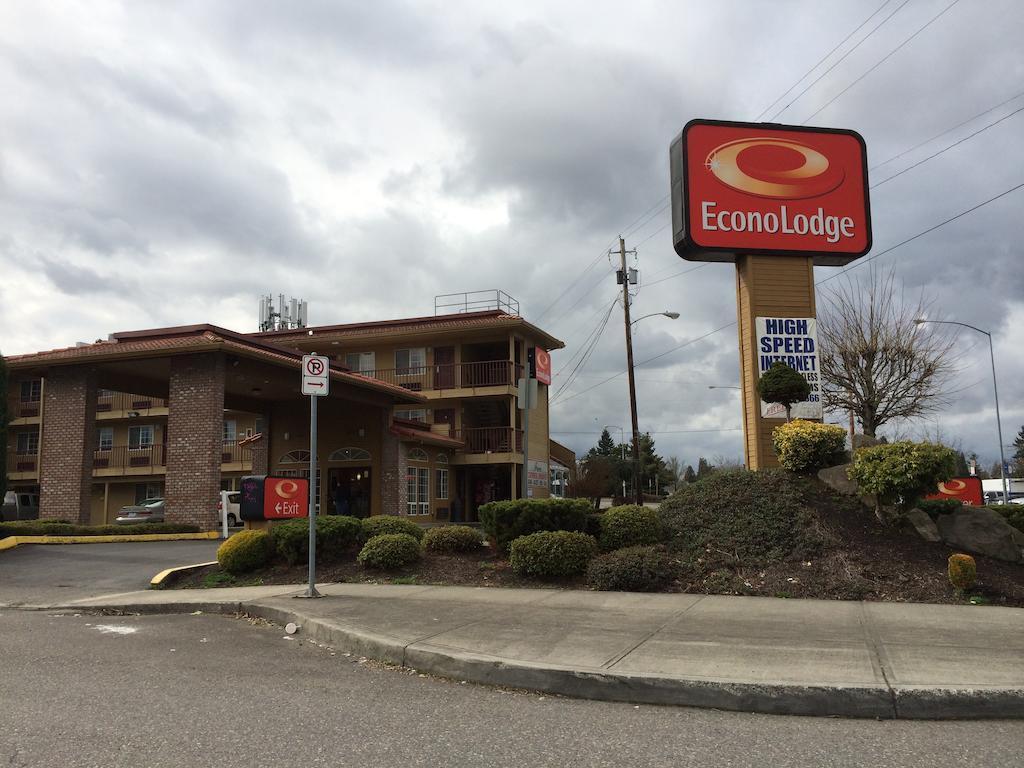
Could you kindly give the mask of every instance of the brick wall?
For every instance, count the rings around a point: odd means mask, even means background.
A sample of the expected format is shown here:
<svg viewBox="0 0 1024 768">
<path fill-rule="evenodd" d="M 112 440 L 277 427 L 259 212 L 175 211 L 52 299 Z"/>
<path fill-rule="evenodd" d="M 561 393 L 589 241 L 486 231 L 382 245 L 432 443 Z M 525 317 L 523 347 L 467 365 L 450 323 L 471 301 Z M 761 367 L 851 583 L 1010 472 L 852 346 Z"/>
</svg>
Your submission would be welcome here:
<svg viewBox="0 0 1024 768">
<path fill-rule="evenodd" d="M 68 367 L 55 370 L 46 377 L 43 393 L 43 408 L 45 423 L 42 429 L 40 449 L 40 517 L 88 524 L 90 520 L 93 455 L 96 444 L 95 413 L 97 391 L 95 371 L 82 367 Z"/>
<path fill-rule="evenodd" d="M 260 416 L 262 423 L 262 438 L 250 445 L 250 457 L 252 465 L 251 473 L 254 475 L 264 475 L 269 474 L 269 447 L 271 434 L 270 427 L 270 413 L 265 413 Z"/>
<path fill-rule="evenodd" d="M 223 431 L 224 383 L 225 364 L 223 355 L 215 353 L 171 357 L 167 433 L 167 463 L 165 487 L 167 522 L 196 524 L 205 530 L 215 529 L 218 523 L 216 508 L 220 486 Z"/>
<path fill-rule="evenodd" d="M 382 410 L 381 422 L 382 436 L 381 467 L 381 484 L 382 514 L 389 515 L 405 514 L 407 495 L 406 473 L 408 464 L 406 447 L 396 436 L 389 431 L 390 413 L 386 410 Z"/>
</svg>

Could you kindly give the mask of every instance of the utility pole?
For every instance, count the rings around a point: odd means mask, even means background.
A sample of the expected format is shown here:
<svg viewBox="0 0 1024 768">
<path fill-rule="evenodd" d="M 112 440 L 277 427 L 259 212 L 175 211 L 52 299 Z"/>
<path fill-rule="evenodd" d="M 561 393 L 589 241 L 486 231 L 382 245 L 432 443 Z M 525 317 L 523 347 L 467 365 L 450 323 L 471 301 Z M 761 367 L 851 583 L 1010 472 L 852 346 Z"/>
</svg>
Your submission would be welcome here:
<svg viewBox="0 0 1024 768">
<path fill-rule="evenodd" d="M 635 503 L 643 505 L 643 491 L 640 480 L 640 460 L 638 423 L 631 330 L 630 312 L 629 279 L 630 275 L 626 265 L 626 251 L 623 237 L 619 235 L 619 242 L 620 246 L 619 250 L 623 291 L 623 302 L 628 373 L 629 392 L 632 426 L 633 474 L 633 480 Z M 628 252 L 632 254 L 636 253 L 635 249 Z"/>
</svg>

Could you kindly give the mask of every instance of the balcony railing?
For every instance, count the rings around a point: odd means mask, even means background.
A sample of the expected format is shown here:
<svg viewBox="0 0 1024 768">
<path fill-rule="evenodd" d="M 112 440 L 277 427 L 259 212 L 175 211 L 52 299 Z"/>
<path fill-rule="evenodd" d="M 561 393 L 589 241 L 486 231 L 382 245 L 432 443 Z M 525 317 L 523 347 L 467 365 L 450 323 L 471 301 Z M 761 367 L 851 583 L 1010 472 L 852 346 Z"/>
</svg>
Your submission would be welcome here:
<svg viewBox="0 0 1024 768">
<path fill-rule="evenodd" d="M 486 428 L 468 428 L 452 431 L 453 436 L 464 442 L 465 446 L 463 450 L 467 453 L 477 454 L 518 452 L 522 452 L 522 430 L 506 427 L 490 427 Z"/>
<path fill-rule="evenodd" d="M 38 472 L 38 455 L 35 453 L 25 453 L 19 452 L 15 449 L 8 449 L 7 453 L 6 464 L 8 473 L 33 472 Z"/>
<path fill-rule="evenodd" d="M 118 392 L 102 393 L 97 397 L 96 411 L 99 413 L 114 411 L 141 411 L 156 408 L 166 407 L 166 400 L 161 398 Z"/>
<path fill-rule="evenodd" d="M 35 417 L 40 415 L 41 405 L 40 401 L 22 401 L 16 398 L 8 399 L 8 410 L 11 419 Z"/>
<path fill-rule="evenodd" d="M 353 372 L 414 391 L 441 390 L 498 386 L 515 386 L 517 377 L 521 375 L 522 367 L 509 360 L 495 360 L 452 364 L 441 364 L 404 368 L 382 369 Z"/>
<path fill-rule="evenodd" d="M 113 446 L 108 449 L 99 449 L 94 452 L 93 469 L 138 469 L 148 467 L 165 467 L 165 447 L 161 444 L 155 444 L 143 447 Z"/>
</svg>

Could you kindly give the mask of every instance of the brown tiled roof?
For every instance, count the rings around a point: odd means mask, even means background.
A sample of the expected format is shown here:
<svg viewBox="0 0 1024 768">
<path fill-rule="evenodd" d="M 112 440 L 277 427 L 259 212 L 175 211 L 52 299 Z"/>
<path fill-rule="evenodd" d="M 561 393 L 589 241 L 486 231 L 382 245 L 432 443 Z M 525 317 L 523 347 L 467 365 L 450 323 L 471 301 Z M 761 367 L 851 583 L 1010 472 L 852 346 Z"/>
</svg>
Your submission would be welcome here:
<svg viewBox="0 0 1024 768">
<path fill-rule="evenodd" d="M 112 334 L 111 340 L 78 346 L 8 357 L 6 361 L 12 370 L 36 366 L 55 366 L 89 362 L 102 362 L 117 359 L 136 359 L 169 354 L 180 354 L 204 351 L 229 351 L 245 356 L 298 368 L 301 361 L 302 353 L 266 340 L 250 338 L 243 334 L 210 325 L 195 325 Z M 333 380 L 387 393 L 399 398 L 399 402 L 416 403 L 426 401 L 423 396 L 402 387 L 350 372 L 332 365 L 331 374 Z"/>
<path fill-rule="evenodd" d="M 395 423 L 391 426 L 390 431 L 404 441 L 417 441 L 442 447 L 460 448 L 464 446 L 463 441 L 435 433 L 429 430 L 424 430 Z"/>
<path fill-rule="evenodd" d="M 335 338 L 361 338 L 413 332 L 449 331 L 480 328 L 523 327 L 543 340 L 548 349 L 564 348 L 564 343 L 517 315 L 512 315 L 499 310 L 397 319 L 390 320 L 320 326 L 296 329 L 262 332 L 248 335 L 253 338 L 273 340 L 280 342 L 294 341 L 307 337 L 325 335 Z"/>
</svg>

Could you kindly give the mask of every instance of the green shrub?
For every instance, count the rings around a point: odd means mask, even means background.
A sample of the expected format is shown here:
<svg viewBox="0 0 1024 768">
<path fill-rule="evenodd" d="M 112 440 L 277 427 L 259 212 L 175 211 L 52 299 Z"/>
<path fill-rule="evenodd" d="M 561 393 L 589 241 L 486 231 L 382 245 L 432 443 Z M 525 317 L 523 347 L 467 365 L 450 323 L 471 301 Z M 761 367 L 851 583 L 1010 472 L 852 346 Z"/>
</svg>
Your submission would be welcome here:
<svg viewBox="0 0 1024 768">
<path fill-rule="evenodd" d="M 961 502 L 954 499 L 936 499 L 932 500 L 924 499 L 918 499 L 913 506 L 921 510 L 934 519 L 940 515 L 954 513 L 963 506 Z"/>
<path fill-rule="evenodd" d="M 588 499 L 573 499 L 552 498 L 548 499 L 524 499 L 490 502 L 479 507 L 479 515 L 484 532 L 493 539 L 502 552 L 508 552 L 511 541 L 522 536 L 542 531 L 585 531 L 587 527 L 587 516 L 593 512 L 593 505 Z"/>
<path fill-rule="evenodd" d="M 595 589 L 605 591 L 629 591 L 648 592 L 661 590 L 675 578 L 676 571 L 671 558 L 663 546 L 635 546 L 621 549 L 593 558 L 587 571 L 587 585 Z"/>
<path fill-rule="evenodd" d="M 0 538 L 11 536 L 35 536 L 39 535 L 66 536 L 135 535 L 150 534 L 197 533 L 201 531 L 198 526 L 190 524 L 168 523 L 145 523 L 130 525 L 110 525 L 90 526 L 67 523 L 63 521 L 35 520 L 31 521 L 10 522 L 0 523 Z"/>
<path fill-rule="evenodd" d="M 316 529 L 317 557 L 325 561 L 336 560 L 359 543 L 362 533 L 361 521 L 355 518 L 346 516 L 316 516 Z M 308 517 L 276 524 L 269 528 L 273 551 L 290 565 L 294 565 L 309 558 L 309 532 Z"/>
<path fill-rule="evenodd" d="M 842 462 L 845 444 L 846 432 L 842 427 L 803 420 L 796 420 L 776 427 L 773 432 L 773 445 L 781 466 L 793 472 L 810 473 Z"/>
<path fill-rule="evenodd" d="M 270 536 L 266 530 L 245 530 L 234 534 L 220 545 L 216 554 L 218 562 L 225 571 L 232 574 L 239 574 L 254 570 L 267 564 L 271 555 L 271 549 Z"/>
<path fill-rule="evenodd" d="M 601 521 L 603 517 L 603 513 L 599 513 L 591 512 L 586 516 L 584 532 L 595 537 L 595 539 L 599 539 L 601 532 Z"/>
<path fill-rule="evenodd" d="M 738 470 L 718 471 L 694 483 L 687 484 L 661 504 L 658 510 L 665 528 L 670 548 L 698 557 L 719 561 L 723 557 L 745 561 L 778 561 L 815 552 L 821 547 L 823 539 L 814 514 L 802 503 L 808 482 L 782 470 L 770 469 L 757 471 Z"/>
<path fill-rule="evenodd" d="M 413 536 L 418 542 L 422 540 L 425 533 L 425 529 L 413 521 L 405 517 L 386 515 L 379 515 L 363 519 L 362 523 L 364 540 L 368 540 L 373 537 L 384 534 L 405 534 Z"/>
<path fill-rule="evenodd" d="M 942 445 L 903 441 L 864 448 L 855 452 L 853 463 L 849 471 L 849 477 L 857 482 L 862 492 L 876 495 L 880 504 L 890 505 L 901 504 L 907 508 L 920 497 L 933 491 L 939 483 L 950 479 L 956 473 L 956 455 L 953 450 Z"/>
<path fill-rule="evenodd" d="M 1024 533 L 1024 505 L 1016 504 L 1008 504 L 1006 505 L 994 505 L 987 507 L 998 512 L 1006 521 L 1011 526 Z"/>
<path fill-rule="evenodd" d="M 510 564 L 513 571 L 519 575 L 543 578 L 554 578 L 572 576 L 582 574 L 591 560 L 597 553 L 597 542 L 593 537 L 581 532 L 569 531 L 543 531 L 516 538 L 512 541 L 510 549 Z"/>
<path fill-rule="evenodd" d="M 391 533 L 378 535 L 371 537 L 362 548 L 357 557 L 358 562 L 363 566 L 387 570 L 401 567 L 416 562 L 421 556 L 420 542 L 414 537 L 406 533 Z"/>
<path fill-rule="evenodd" d="M 951 584 L 954 588 L 961 592 L 966 590 L 973 586 L 976 580 L 976 564 L 974 559 L 970 555 L 964 554 L 953 554 L 948 559 L 948 577 Z"/>
<path fill-rule="evenodd" d="M 636 546 L 657 544 L 663 540 L 663 528 L 657 510 L 637 505 L 625 505 L 607 510 L 601 517 L 599 542 L 602 550 L 607 551 Z"/>
<path fill-rule="evenodd" d="M 468 526 L 452 525 L 429 528 L 425 533 L 423 543 L 425 549 L 439 553 L 452 553 L 473 552 L 479 550 L 483 544 L 482 536 L 478 530 Z"/>
</svg>

